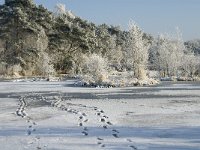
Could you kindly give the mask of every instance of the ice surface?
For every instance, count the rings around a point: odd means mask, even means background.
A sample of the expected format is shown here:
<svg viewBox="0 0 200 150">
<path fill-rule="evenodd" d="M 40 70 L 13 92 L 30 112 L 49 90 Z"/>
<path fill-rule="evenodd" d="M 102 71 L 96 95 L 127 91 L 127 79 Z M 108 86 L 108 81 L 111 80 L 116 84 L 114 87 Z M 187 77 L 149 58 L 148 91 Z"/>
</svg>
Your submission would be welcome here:
<svg viewBox="0 0 200 150">
<path fill-rule="evenodd" d="M 44 81 L 30 82 L 0 82 L 0 149 L 3 150 L 33 150 L 37 149 L 58 150 L 94 150 L 99 149 L 132 150 L 200 150 L 200 83 L 180 83 L 166 82 L 158 86 L 152 87 L 105 88 L 101 89 L 95 88 L 74 87 L 75 80 L 70 80 L 63 82 L 48 82 Z"/>
</svg>

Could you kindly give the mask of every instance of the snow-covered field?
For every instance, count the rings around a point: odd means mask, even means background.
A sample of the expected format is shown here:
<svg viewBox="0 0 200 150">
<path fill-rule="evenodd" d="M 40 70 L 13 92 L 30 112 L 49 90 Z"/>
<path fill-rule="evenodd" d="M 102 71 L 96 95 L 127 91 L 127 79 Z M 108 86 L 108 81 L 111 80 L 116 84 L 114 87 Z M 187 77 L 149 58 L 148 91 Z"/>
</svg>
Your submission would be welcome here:
<svg viewBox="0 0 200 150">
<path fill-rule="evenodd" d="M 34 150 L 38 149 L 47 150 L 96 150 L 101 149 L 120 150 L 200 150 L 200 83 L 177 83 L 167 82 L 157 86 L 153 87 L 104 88 L 105 89 L 93 88 L 73 87 L 75 80 L 69 80 L 64 82 L 47 82 L 43 81 L 33 82 L 0 82 L 0 150 Z"/>
</svg>

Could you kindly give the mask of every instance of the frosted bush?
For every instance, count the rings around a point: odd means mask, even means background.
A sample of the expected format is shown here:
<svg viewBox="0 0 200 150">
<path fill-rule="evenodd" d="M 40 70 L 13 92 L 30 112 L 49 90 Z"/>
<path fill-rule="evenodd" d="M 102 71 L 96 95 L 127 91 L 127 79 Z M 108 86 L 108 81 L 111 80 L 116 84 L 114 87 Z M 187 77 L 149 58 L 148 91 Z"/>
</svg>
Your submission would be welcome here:
<svg viewBox="0 0 200 150">
<path fill-rule="evenodd" d="M 88 83 L 89 82 L 94 82 L 98 84 L 100 84 L 104 82 L 107 82 L 108 76 L 108 68 L 109 70 L 107 60 L 101 56 L 96 54 L 92 54 L 88 56 L 83 56 L 83 61 L 84 59 L 82 66 L 82 73 L 86 76 L 84 76 Z"/>
<path fill-rule="evenodd" d="M 106 87 L 117 87 L 136 86 L 151 85 L 159 83 L 156 80 L 148 78 L 142 80 L 135 77 L 135 75 L 133 71 L 118 72 L 116 71 L 111 70 L 109 67 L 107 60 L 101 56 L 96 54 L 92 54 L 88 56 L 84 55 L 82 60 L 83 60 L 81 68 L 82 68 L 82 74 L 83 74 L 82 78 L 82 82 L 78 83 L 78 84 L 83 86 Z"/>
</svg>

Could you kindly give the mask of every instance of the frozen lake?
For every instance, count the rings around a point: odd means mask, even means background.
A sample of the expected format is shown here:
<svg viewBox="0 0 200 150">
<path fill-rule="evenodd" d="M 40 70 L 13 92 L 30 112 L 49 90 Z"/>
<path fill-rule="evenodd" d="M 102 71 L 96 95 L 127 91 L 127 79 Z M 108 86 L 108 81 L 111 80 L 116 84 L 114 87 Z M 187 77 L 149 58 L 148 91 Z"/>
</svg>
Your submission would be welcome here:
<svg viewBox="0 0 200 150">
<path fill-rule="evenodd" d="M 33 150 L 37 149 L 56 150 L 97 150 L 95 149 L 121 150 L 200 150 L 200 82 L 166 82 L 154 87 L 141 87 L 111 88 L 107 89 L 75 87 L 74 84 L 75 80 L 69 80 L 64 82 L 0 82 L 0 149 L 3 150 Z"/>
</svg>

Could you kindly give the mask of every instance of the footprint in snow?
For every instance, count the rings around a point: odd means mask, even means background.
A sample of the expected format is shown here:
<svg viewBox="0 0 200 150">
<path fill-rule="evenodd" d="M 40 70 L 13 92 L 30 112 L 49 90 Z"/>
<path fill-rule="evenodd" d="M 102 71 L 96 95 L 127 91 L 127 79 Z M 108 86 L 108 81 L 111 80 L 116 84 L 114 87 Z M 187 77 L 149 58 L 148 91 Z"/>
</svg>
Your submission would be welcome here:
<svg viewBox="0 0 200 150">
<path fill-rule="evenodd" d="M 83 130 L 85 131 L 88 131 L 88 128 L 86 127 L 85 126 Z"/>
<path fill-rule="evenodd" d="M 83 118 L 83 116 L 80 116 L 79 119 L 82 120 Z"/>
<path fill-rule="evenodd" d="M 98 145 L 103 144 L 101 142 L 97 142 Z"/>
<path fill-rule="evenodd" d="M 129 142 L 134 142 L 130 139 L 125 139 Z"/>
<path fill-rule="evenodd" d="M 28 136 L 31 135 L 32 131 L 31 133 L 31 130 L 27 130 L 27 134 Z"/>
<path fill-rule="evenodd" d="M 102 144 L 101 147 L 105 147 L 105 144 Z"/>
<path fill-rule="evenodd" d="M 108 129 L 108 126 L 104 125 L 103 126 L 104 129 Z"/>
<path fill-rule="evenodd" d="M 98 138 L 96 139 L 101 141 L 105 139 L 103 139 L 98 137 Z"/>
<path fill-rule="evenodd" d="M 109 121 L 105 123 L 109 124 L 107 125 L 114 125 Z"/>
<path fill-rule="evenodd" d="M 111 130 L 116 133 L 119 133 L 119 131 L 115 129 Z"/>
<path fill-rule="evenodd" d="M 102 114 L 99 112 L 97 112 L 96 115 L 99 116 Z"/>
<path fill-rule="evenodd" d="M 82 122 L 77 125 L 82 126 L 83 126 L 83 123 Z"/>
<path fill-rule="evenodd" d="M 129 147 L 135 150 L 138 150 L 137 147 L 133 146 L 135 145 L 130 145 Z"/>
<path fill-rule="evenodd" d="M 84 122 L 88 122 L 88 119 L 85 119 Z"/>
<path fill-rule="evenodd" d="M 81 132 L 84 134 L 82 135 L 88 136 L 88 133 L 85 131 Z"/>
<path fill-rule="evenodd" d="M 100 122 L 105 122 L 106 121 L 103 117 L 102 119 L 101 117 Z"/>
<path fill-rule="evenodd" d="M 118 134 L 114 133 L 112 134 L 115 138 L 119 138 Z"/>
</svg>

